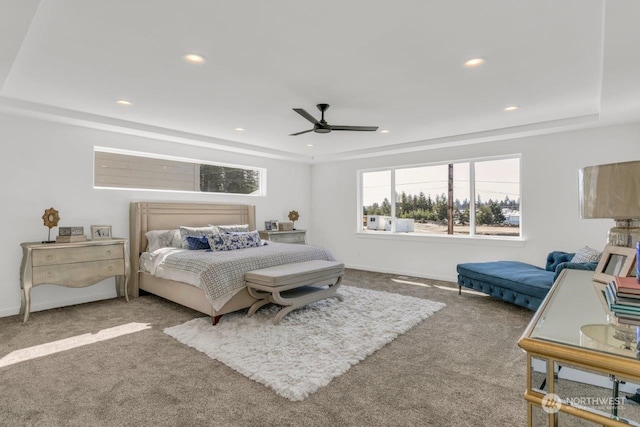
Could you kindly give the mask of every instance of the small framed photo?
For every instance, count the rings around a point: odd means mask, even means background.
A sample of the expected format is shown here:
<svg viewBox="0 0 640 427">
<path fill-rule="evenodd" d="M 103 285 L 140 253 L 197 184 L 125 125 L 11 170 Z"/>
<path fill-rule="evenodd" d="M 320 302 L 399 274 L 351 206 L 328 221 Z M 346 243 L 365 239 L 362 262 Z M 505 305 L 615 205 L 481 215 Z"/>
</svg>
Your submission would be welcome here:
<svg viewBox="0 0 640 427">
<path fill-rule="evenodd" d="M 112 227 L 108 225 L 91 225 L 91 237 L 93 240 L 108 239 L 112 239 Z"/>
<path fill-rule="evenodd" d="M 276 231 L 278 230 L 277 224 L 277 220 L 270 220 L 271 226 L 271 230 Z"/>
<path fill-rule="evenodd" d="M 270 231 L 272 230 L 271 221 L 265 221 L 265 229 L 266 231 Z"/>
<path fill-rule="evenodd" d="M 593 280 L 603 283 L 610 283 L 616 276 L 629 277 L 635 265 L 636 259 L 636 250 L 633 248 L 607 245 L 604 250 L 593 276 Z"/>
</svg>

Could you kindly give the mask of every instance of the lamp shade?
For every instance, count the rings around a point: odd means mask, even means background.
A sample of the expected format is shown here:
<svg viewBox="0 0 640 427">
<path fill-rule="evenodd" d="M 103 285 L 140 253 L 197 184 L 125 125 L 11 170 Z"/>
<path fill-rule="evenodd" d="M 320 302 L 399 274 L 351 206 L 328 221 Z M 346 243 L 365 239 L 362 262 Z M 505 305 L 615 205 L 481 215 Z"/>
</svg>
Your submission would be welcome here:
<svg viewBox="0 0 640 427">
<path fill-rule="evenodd" d="M 586 167 L 580 170 L 580 206 L 581 218 L 608 218 L 616 220 L 631 220 L 640 218 L 640 161 L 632 161 L 630 162 L 616 163 Z"/>
</svg>

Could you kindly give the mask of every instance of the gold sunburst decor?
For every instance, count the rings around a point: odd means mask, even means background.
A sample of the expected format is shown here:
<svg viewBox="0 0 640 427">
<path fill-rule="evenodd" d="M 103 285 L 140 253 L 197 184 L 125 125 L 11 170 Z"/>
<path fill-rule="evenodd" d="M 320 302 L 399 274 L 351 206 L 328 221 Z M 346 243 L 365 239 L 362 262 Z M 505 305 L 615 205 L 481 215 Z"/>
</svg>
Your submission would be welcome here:
<svg viewBox="0 0 640 427">
<path fill-rule="evenodd" d="M 291 210 L 288 215 L 288 219 L 293 222 L 293 227 L 295 231 L 295 220 L 296 222 L 299 218 L 299 213 L 295 210 Z"/>
<path fill-rule="evenodd" d="M 46 209 L 42 217 L 45 226 L 49 229 L 47 241 L 42 243 L 53 243 L 50 237 L 51 228 L 57 226 L 60 219 L 58 211 L 52 207 L 48 209 Z"/>
</svg>

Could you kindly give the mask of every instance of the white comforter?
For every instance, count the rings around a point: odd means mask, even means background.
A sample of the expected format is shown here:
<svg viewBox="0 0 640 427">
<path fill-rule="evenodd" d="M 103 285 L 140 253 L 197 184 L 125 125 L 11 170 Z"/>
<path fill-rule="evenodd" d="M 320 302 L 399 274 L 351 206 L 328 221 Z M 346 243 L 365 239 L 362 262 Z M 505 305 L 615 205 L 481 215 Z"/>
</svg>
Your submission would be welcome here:
<svg viewBox="0 0 640 427">
<path fill-rule="evenodd" d="M 333 256 L 325 249 L 317 246 L 286 244 L 270 242 L 266 246 L 228 251 L 217 251 L 209 252 L 201 250 L 195 251 L 185 249 L 167 248 L 161 248 L 151 253 L 145 258 L 141 259 L 141 265 L 143 269 L 157 277 L 187 283 L 202 288 L 214 309 L 218 310 L 239 291 L 245 287 L 244 273 L 250 271 L 273 266 L 319 259 L 324 260 L 334 260 Z"/>
</svg>

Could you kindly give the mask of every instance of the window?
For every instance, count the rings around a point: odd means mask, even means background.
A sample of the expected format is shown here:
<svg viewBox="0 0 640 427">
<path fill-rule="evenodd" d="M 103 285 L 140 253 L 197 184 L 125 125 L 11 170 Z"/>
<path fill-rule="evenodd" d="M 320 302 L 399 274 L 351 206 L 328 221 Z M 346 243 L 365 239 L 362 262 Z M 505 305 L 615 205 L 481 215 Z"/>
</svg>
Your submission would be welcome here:
<svg viewBox="0 0 640 427">
<path fill-rule="evenodd" d="M 164 156 L 95 147 L 94 152 L 94 188 L 112 188 L 200 192 L 245 195 L 266 195 L 264 185 L 266 173 L 264 169 L 234 165 L 210 163 L 189 159 L 175 158 Z"/>
<path fill-rule="evenodd" d="M 372 171 L 360 171 L 362 227 L 359 231 L 375 233 L 379 232 L 454 235 L 476 235 L 520 237 L 520 157 L 510 157 L 497 159 L 477 160 L 443 164 L 415 166 Z"/>
</svg>

